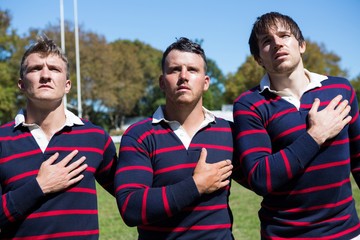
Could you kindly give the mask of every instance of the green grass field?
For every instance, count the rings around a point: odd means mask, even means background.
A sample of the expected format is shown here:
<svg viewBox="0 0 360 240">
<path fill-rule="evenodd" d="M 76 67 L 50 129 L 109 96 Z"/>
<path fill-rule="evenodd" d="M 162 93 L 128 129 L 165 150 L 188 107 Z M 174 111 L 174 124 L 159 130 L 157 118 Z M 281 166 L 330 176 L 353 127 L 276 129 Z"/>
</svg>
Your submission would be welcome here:
<svg viewBox="0 0 360 240">
<path fill-rule="evenodd" d="M 260 239 L 259 228 L 259 222 L 257 214 L 260 204 L 261 198 L 254 193 L 242 187 L 235 183 L 234 182 L 231 189 L 230 202 L 230 206 L 232 210 L 234 218 L 233 233 L 236 240 L 255 240 Z M 98 187 L 99 220 L 100 224 L 100 240 L 133 240 L 137 239 L 137 233 L 136 228 L 127 227 L 123 222 L 119 214 L 115 200 L 113 197 L 100 187 Z M 354 196 L 358 213 L 360 213 L 360 192 L 353 180 L 353 188 Z"/>
</svg>

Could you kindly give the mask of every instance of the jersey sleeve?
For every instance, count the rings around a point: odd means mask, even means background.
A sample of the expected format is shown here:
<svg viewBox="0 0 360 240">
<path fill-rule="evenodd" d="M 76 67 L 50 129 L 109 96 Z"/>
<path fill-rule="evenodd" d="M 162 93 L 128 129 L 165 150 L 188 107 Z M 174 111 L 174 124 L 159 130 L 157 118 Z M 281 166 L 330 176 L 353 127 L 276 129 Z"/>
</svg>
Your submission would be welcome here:
<svg viewBox="0 0 360 240">
<path fill-rule="evenodd" d="M 114 179 L 116 168 L 117 161 L 117 157 L 116 148 L 114 143 L 108 133 L 105 132 L 104 142 L 103 157 L 102 161 L 95 175 L 97 182 L 112 195 L 114 195 Z"/>
<path fill-rule="evenodd" d="M 235 147 L 237 148 L 238 155 L 236 161 L 238 166 L 233 171 L 242 171 L 249 188 L 258 194 L 263 196 L 275 191 L 286 184 L 304 169 L 304 168 L 313 158 L 319 151 L 319 146 L 309 134 L 305 132 L 299 137 L 286 147 L 275 152 L 273 150 L 272 142 L 263 123 L 262 119 L 259 113 L 255 111 L 247 104 L 241 101 L 235 101 L 233 110 L 234 118 Z"/>
<path fill-rule="evenodd" d="M 125 134 L 122 138 L 119 153 L 119 160 L 117 165 L 117 169 L 115 177 L 115 191 L 118 207 L 121 215 L 125 223 L 130 226 L 136 226 L 149 224 L 159 220 L 169 218 L 177 213 L 200 197 L 192 176 L 185 178 L 181 181 L 171 185 L 157 187 L 153 187 L 154 170 L 151 163 L 151 154 L 144 143 L 139 143 L 134 137 Z"/>
<path fill-rule="evenodd" d="M 352 93 L 349 102 L 351 106 L 351 110 L 350 114 L 352 117 L 352 119 L 349 125 L 349 139 L 350 139 L 351 169 L 352 174 L 357 184 L 359 189 L 360 189 L 360 126 L 359 111 L 357 99 L 355 90 L 352 87 Z"/>
<path fill-rule="evenodd" d="M 22 220 L 26 217 L 29 212 L 31 212 L 36 205 L 40 201 L 45 197 L 38 183 L 35 178 L 30 181 L 19 188 L 6 192 L 4 195 L 0 186 L 1 199 L 0 202 L 0 230 L 8 224 L 16 222 Z"/>
</svg>

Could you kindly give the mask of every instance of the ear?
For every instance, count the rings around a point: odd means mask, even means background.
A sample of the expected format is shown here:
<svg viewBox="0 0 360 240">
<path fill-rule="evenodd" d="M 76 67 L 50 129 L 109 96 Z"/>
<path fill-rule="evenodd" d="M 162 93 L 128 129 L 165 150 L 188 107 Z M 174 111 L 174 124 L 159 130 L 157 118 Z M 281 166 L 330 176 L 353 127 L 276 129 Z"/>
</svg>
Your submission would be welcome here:
<svg viewBox="0 0 360 240">
<path fill-rule="evenodd" d="M 209 89 L 210 83 L 210 77 L 207 75 L 205 75 L 205 78 L 204 81 L 205 79 L 204 84 L 204 91 L 207 91 Z"/>
<path fill-rule="evenodd" d="M 255 58 L 254 58 L 257 63 L 262 67 L 264 67 L 262 61 L 263 60 L 259 57 Z"/>
<path fill-rule="evenodd" d="M 303 42 L 300 46 L 299 51 L 300 49 L 300 54 L 303 54 L 305 52 L 306 48 L 306 43 L 304 40 Z"/>
<path fill-rule="evenodd" d="M 163 80 L 164 76 L 162 75 L 160 75 L 159 80 L 159 86 L 162 91 L 166 90 L 165 89 L 164 78 Z"/>
<path fill-rule="evenodd" d="M 24 91 L 25 89 L 24 81 L 21 79 L 19 79 L 18 82 L 18 86 L 21 91 Z"/>
<path fill-rule="evenodd" d="M 65 92 L 66 94 L 70 92 L 71 86 L 71 82 L 68 78 L 68 80 L 66 80 L 65 87 Z"/>
</svg>

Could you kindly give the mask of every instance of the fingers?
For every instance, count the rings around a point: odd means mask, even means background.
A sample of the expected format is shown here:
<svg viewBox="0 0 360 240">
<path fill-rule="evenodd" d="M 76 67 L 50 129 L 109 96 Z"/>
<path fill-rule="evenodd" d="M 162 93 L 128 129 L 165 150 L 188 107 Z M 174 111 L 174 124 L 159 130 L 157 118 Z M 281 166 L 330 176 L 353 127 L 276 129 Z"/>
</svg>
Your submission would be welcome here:
<svg viewBox="0 0 360 240">
<path fill-rule="evenodd" d="M 48 164 L 50 165 L 54 163 L 59 156 L 59 153 L 57 152 L 50 157 L 50 158 L 45 161 L 47 165 Z"/>
<path fill-rule="evenodd" d="M 201 151 L 199 159 L 199 162 L 206 163 L 207 154 L 207 150 L 204 148 L 202 148 Z"/>
<path fill-rule="evenodd" d="M 71 164 L 67 167 L 69 172 L 69 176 L 71 179 L 78 175 L 85 170 L 88 166 L 87 164 L 83 164 L 86 158 L 86 157 L 83 156 L 78 160 Z"/>
<path fill-rule="evenodd" d="M 78 151 L 79 150 L 74 150 L 69 154 L 62 160 L 58 163 L 60 167 L 61 166 L 65 166 L 77 155 Z"/>
<path fill-rule="evenodd" d="M 309 112 L 309 113 L 313 113 L 317 112 L 320 105 L 320 101 L 317 97 L 316 99 L 315 97 L 314 102 Z"/>
<path fill-rule="evenodd" d="M 331 100 L 327 107 L 327 108 L 334 109 L 338 106 L 340 101 L 341 101 L 342 97 L 342 95 L 337 95 L 336 97 Z"/>
<path fill-rule="evenodd" d="M 227 165 L 223 165 L 220 170 L 221 172 L 221 181 L 223 181 L 227 179 L 231 176 L 233 167 L 233 165 L 232 165 L 230 160 L 223 160 L 225 161 L 221 161 L 220 163 L 225 164 Z"/>
<path fill-rule="evenodd" d="M 84 178 L 84 175 L 78 175 L 77 177 L 73 178 L 70 179 L 72 180 L 69 180 L 68 185 L 70 186 L 80 181 Z"/>
</svg>

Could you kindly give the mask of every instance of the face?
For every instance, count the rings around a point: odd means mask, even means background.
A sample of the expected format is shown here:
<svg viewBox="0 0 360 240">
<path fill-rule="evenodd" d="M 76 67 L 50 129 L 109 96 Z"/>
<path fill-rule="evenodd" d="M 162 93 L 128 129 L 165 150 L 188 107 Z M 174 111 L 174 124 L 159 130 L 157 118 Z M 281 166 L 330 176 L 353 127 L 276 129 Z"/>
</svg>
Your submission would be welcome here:
<svg viewBox="0 0 360 240">
<path fill-rule="evenodd" d="M 286 28 L 281 24 L 279 24 L 271 30 L 266 34 L 258 35 L 259 42 L 258 40 L 259 48 L 259 59 L 256 61 L 270 74 L 272 73 L 277 74 L 286 73 L 290 73 L 302 62 L 301 55 L 305 52 L 306 46 L 305 42 L 299 47 L 299 43 L 293 34 L 291 34 L 290 30 Z"/>
<path fill-rule="evenodd" d="M 166 96 L 166 100 L 167 104 L 187 104 L 198 103 L 202 104 L 202 94 L 208 89 L 210 80 L 209 76 L 206 75 L 205 70 L 205 63 L 201 56 L 197 54 L 188 52 L 184 52 L 176 50 L 172 50 L 166 57 L 164 67 L 164 74 L 159 78 L 160 87 L 164 92 Z"/>
<path fill-rule="evenodd" d="M 28 56 L 24 63 L 26 66 L 23 79 L 18 80 L 18 86 L 20 89 L 26 96 L 30 102 L 47 103 L 54 101 L 62 101 L 63 96 L 68 93 L 71 87 L 71 83 L 70 80 L 66 79 L 66 65 L 62 59 L 58 56 L 54 55 L 49 55 L 44 57 L 37 53 L 33 53 Z"/>
</svg>

